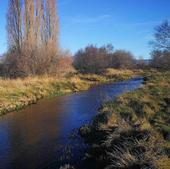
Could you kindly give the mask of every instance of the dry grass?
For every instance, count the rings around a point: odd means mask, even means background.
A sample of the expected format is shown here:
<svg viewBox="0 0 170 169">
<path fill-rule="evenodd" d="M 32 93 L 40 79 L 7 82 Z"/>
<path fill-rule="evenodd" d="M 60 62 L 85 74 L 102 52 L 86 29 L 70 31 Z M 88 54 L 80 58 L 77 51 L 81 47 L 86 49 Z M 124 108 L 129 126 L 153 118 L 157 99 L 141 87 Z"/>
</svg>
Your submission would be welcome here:
<svg viewBox="0 0 170 169">
<path fill-rule="evenodd" d="M 157 166 L 158 164 L 159 169 L 170 169 L 170 159 L 166 157 L 162 158 L 162 159 L 157 161 Z"/>
<path fill-rule="evenodd" d="M 135 73 L 128 71 L 112 70 L 114 75 L 119 74 L 119 79 L 115 76 L 111 78 L 108 76 L 104 74 L 105 75 L 87 74 L 76 74 L 68 75 L 65 77 L 52 77 L 46 76 L 32 77 L 28 77 L 24 79 L 20 79 L 20 78 L 14 80 L 8 79 L 0 79 L 0 115 L 1 115 L 14 110 L 17 110 L 23 107 L 37 102 L 39 99 L 50 96 L 54 96 L 61 95 L 69 93 L 76 92 L 89 89 L 93 85 L 101 83 L 105 83 L 113 81 L 118 81 L 122 77 L 121 79 L 125 80 L 127 79 L 127 75 L 128 73 L 128 78 L 133 78 Z M 121 76 L 120 75 L 120 71 L 121 72 Z M 125 77 L 126 74 L 126 79 Z"/>
<path fill-rule="evenodd" d="M 128 77 L 135 77 L 137 74 L 140 75 L 144 72 L 141 70 L 135 70 L 137 71 L 133 70 L 134 71 L 130 70 L 125 70 L 121 69 L 123 70 L 119 69 L 121 70 L 113 69 L 107 69 L 105 73 L 105 76 L 109 78 L 113 78 L 113 79 L 115 78 L 121 80 L 125 80 L 130 78 Z"/>
<path fill-rule="evenodd" d="M 107 103 L 102 107 L 101 114 L 105 114 L 106 118 L 109 114 L 108 122 L 98 125 L 99 129 L 88 131 L 88 135 L 93 136 L 93 140 L 92 145 L 98 145 L 97 148 L 91 148 L 89 157 L 93 160 L 95 159 L 97 163 L 105 166 L 102 168 L 111 168 L 115 169 L 120 168 L 124 169 L 131 168 L 150 168 L 170 169 L 170 115 L 170 72 L 157 72 L 153 70 L 149 72 L 145 72 L 148 81 L 146 83 L 143 87 L 132 92 L 125 94 L 121 96 L 115 100 Z M 98 136 L 100 135 L 104 135 L 108 136 L 100 139 Z M 88 127 L 88 129 L 93 128 L 93 127 Z M 84 137 L 86 138 L 86 134 Z"/>
<path fill-rule="evenodd" d="M 90 87 L 90 84 L 88 84 L 78 78 L 72 78 L 68 79 L 64 78 L 59 78 L 44 76 L 42 77 L 30 77 L 23 79 L 17 79 L 13 80 L 7 79 L 0 79 L 0 112 L 1 114 L 14 110 L 18 109 L 24 106 L 26 106 L 32 103 L 34 103 L 38 100 L 44 97 L 51 96 L 53 96 L 65 94 L 82 90 L 85 90 Z"/>
</svg>

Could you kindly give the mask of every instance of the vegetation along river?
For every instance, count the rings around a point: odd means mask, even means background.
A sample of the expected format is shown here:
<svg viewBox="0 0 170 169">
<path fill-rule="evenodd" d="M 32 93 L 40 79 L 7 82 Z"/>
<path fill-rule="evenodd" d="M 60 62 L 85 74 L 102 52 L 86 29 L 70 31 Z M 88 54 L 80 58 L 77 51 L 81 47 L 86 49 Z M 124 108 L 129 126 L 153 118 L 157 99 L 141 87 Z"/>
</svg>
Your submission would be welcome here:
<svg viewBox="0 0 170 169">
<path fill-rule="evenodd" d="M 120 95 L 126 92 L 134 90 L 142 85 L 143 78 L 137 78 L 127 81 L 97 86 L 87 91 L 65 96 L 62 96 L 50 99 L 45 99 L 38 102 L 38 103 L 18 112 L 13 112 L 1 117 L 0 118 L 0 169 L 53 169 L 53 168 L 57 169 L 61 165 L 69 163 L 75 166 L 80 166 L 82 157 L 87 147 L 82 138 L 78 134 L 78 129 L 85 124 L 90 123 L 96 114 L 97 116 L 98 110 L 103 103 Z"/>
</svg>

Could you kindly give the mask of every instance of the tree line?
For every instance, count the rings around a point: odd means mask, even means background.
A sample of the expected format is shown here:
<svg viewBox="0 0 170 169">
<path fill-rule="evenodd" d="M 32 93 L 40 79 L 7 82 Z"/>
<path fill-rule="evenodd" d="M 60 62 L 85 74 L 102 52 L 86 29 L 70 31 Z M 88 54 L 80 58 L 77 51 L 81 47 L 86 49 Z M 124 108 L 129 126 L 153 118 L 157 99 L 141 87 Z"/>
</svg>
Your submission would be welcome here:
<svg viewBox="0 0 170 169">
<path fill-rule="evenodd" d="M 93 45 L 89 45 L 83 49 L 81 49 L 75 54 L 74 59 L 74 67 L 79 71 L 83 73 L 99 73 L 103 71 L 108 68 L 125 69 L 143 69 L 154 68 L 164 70 L 170 70 L 170 24 L 168 21 L 164 21 L 164 22 L 157 26 L 156 27 L 154 31 L 154 38 L 155 39 L 150 42 L 150 46 L 152 47 L 151 58 L 150 60 L 139 59 L 135 59 L 134 55 L 130 52 L 123 50 L 115 50 L 114 52 L 114 47 L 111 45 L 106 45 L 98 48 L 97 46 Z"/>
<path fill-rule="evenodd" d="M 104 71 L 108 68 L 125 69 L 134 69 L 138 68 L 143 69 L 145 68 L 170 69 L 170 25 L 169 21 L 166 21 L 156 27 L 154 33 L 154 40 L 150 44 L 152 48 L 151 56 L 151 60 L 146 62 L 144 59 L 137 60 L 131 52 L 123 50 L 115 50 L 112 44 L 105 45 L 98 47 L 95 45 L 89 45 L 83 49 L 78 50 L 73 57 L 68 51 L 64 51 L 60 48 L 59 39 L 59 20 L 56 0 L 9 0 L 9 3 L 7 15 L 7 23 L 8 45 L 8 51 L 5 55 L 5 59 L 0 64 L 0 75 L 4 74 L 8 76 L 16 77 L 20 76 L 37 75 L 49 74 L 52 75 L 68 72 L 74 68 L 81 73 L 100 73 Z"/>
<path fill-rule="evenodd" d="M 110 44 L 103 46 L 98 48 L 97 46 L 93 45 L 88 45 L 85 49 L 81 49 L 75 54 L 73 63 L 75 68 L 79 71 L 83 73 L 100 73 L 104 71 L 104 70 L 108 68 L 127 69 L 133 69 L 135 65 L 135 60 L 134 56 L 130 52 L 123 50 L 118 50 L 114 51 L 114 47 Z"/>
<path fill-rule="evenodd" d="M 59 45 L 59 18 L 57 12 L 57 4 L 56 0 L 9 0 L 9 6 L 7 16 L 7 22 L 8 44 L 8 52 L 6 58 L 6 64 L 10 64 L 10 68 L 13 71 L 24 72 L 24 73 L 33 75 L 40 74 L 49 74 L 56 73 L 56 68 L 59 62 L 59 56 L 61 55 L 61 51 Z"/>
</svg>

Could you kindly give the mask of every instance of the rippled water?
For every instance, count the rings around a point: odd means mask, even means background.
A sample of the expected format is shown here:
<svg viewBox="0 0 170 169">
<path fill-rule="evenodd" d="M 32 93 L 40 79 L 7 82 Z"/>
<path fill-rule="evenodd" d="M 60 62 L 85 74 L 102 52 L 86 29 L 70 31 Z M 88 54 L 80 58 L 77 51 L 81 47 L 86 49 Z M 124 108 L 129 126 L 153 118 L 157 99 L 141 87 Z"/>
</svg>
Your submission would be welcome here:
<svg viewBox="0 0 170 169">
<path fill-rule="evenodd" d="M 0 169 L 48 169 L 59 168 L 59 166 L 66 163 L 70 163 L 81 167 L 81 162 L 82 156 L 86 149 L 86 146 L 81 138 L 77 134 L 78 128 L 87 123 L 90 123 L 93 117 L 97 114 L 101 104 L 122 94 L 140 87 L 143 81 L 142 77 L 124 82 L 117 83 L 97 86 L 85 92 L 78 93 L 46 100 L 42 100 L 35 104 L 19 112 L 14 112 L 4 116 L 0 117 Z"/>
</svg>

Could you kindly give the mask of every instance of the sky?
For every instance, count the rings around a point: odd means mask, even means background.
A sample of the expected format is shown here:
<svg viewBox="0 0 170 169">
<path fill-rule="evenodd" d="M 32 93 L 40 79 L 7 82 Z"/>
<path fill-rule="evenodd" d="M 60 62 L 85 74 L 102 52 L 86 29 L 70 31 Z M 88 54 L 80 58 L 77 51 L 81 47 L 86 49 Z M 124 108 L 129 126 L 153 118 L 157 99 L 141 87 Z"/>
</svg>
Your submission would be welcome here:
<svg viewBox="0 0 170 169">
<path fill-rule="evenodd" d="M 155 26 L 158 25 L 165 20 L 170 20 L 170 0 L 58 0 L 58 6 L 60 21 L 60 43 L 62 48 L 70 50 L 73 55 L 78 49 L 83 48 L 89 44 L 94 44 L 100 46 L 109 43 L 113 44 L 115 49 L 124 49 L 130 51 L 138 58 L 142 57 L 146 59 L 150 58 L 150 54 L 151 48 L 149 45 L 149 41 L 153 40 L 153 31 Z M 6 16 L 8 5 L 8 0 L 0 0 L 0 54 L 4 53 L 7 49 L 6 22 Z"/>
</svg>

